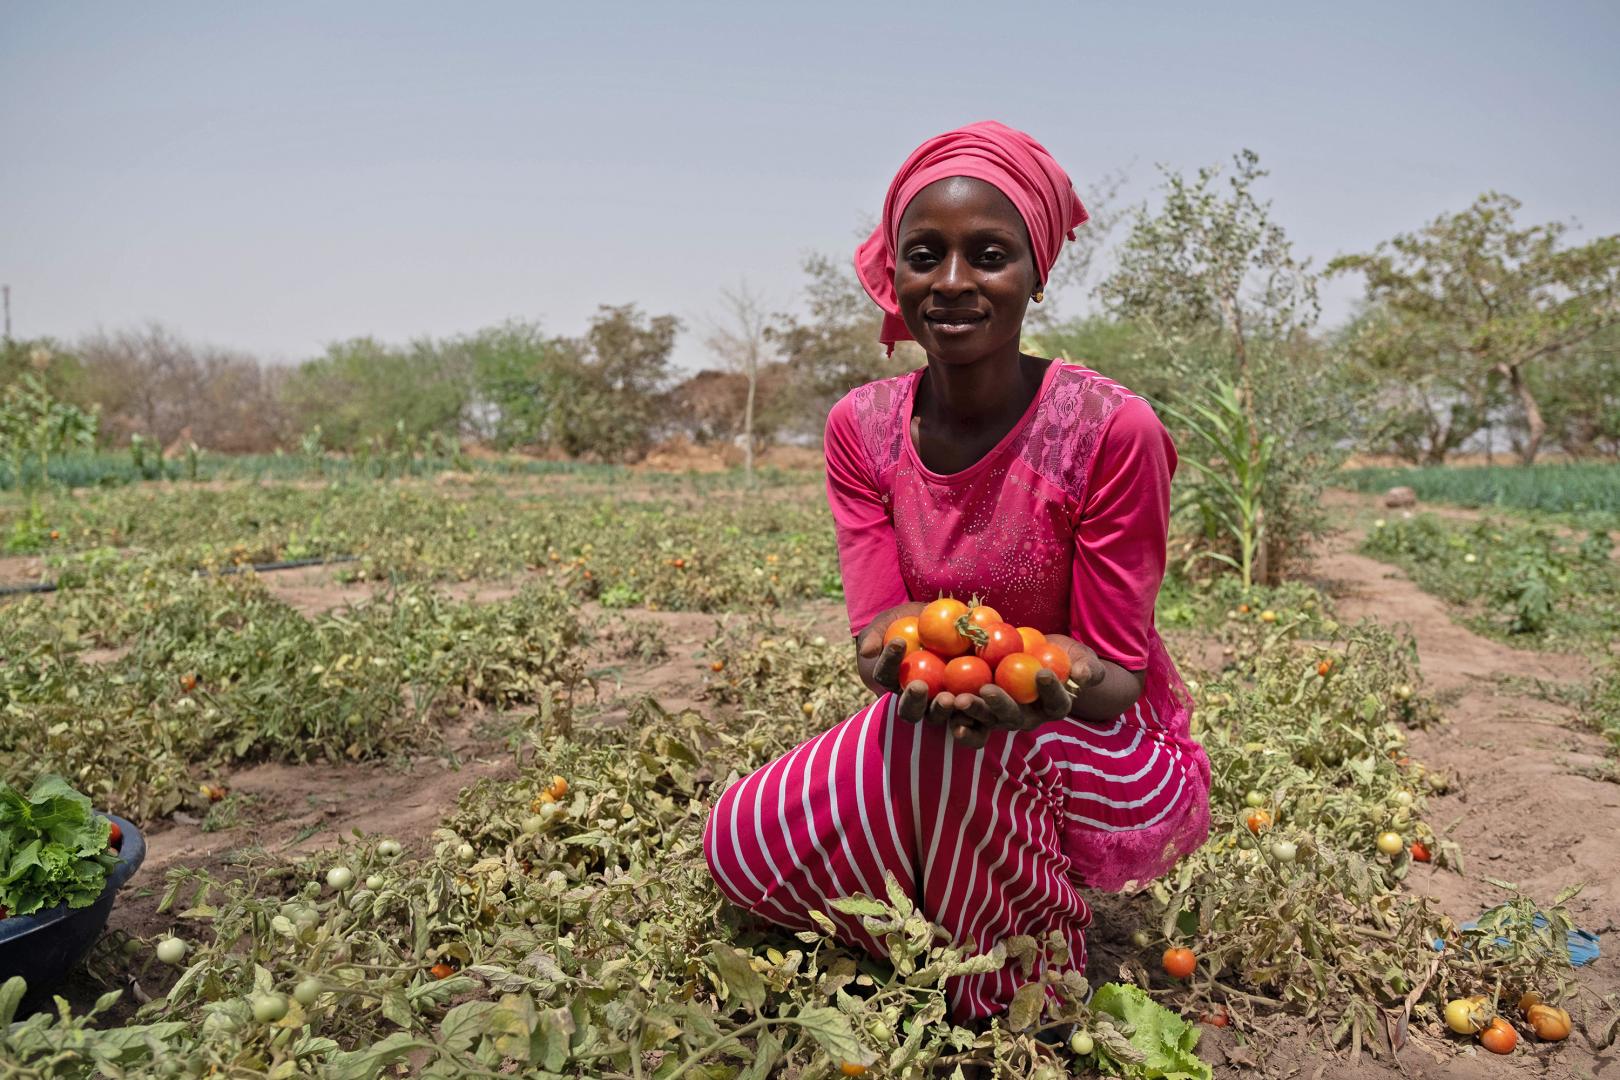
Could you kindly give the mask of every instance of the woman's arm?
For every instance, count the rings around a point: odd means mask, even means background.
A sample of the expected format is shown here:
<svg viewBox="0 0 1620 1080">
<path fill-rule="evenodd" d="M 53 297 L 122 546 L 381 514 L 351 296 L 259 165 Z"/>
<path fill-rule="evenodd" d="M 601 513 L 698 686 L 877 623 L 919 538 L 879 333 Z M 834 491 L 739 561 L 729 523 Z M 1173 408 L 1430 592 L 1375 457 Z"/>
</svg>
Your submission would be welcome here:
<svg viewBox="0 0 1620 1080">
<path fill-rule="evenodd" d="M 827 496 L 834 524 L 851 634 L 860 635 L 880 613 L 910 600 L 900 568 L 898 545 L 888 507 L 868 464 L 854 419 L 851 399 L 847 396 L 835 404 L 828 416 L 824 437 Z"/>
</svg>

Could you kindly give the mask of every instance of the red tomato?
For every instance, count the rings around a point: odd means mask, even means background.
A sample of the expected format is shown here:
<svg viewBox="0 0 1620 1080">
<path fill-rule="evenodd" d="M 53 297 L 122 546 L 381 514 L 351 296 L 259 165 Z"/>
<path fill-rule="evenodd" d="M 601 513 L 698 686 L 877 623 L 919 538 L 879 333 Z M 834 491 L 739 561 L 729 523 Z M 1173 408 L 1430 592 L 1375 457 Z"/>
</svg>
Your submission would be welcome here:
<svg viewBox="0 0 1620 1080">
<path fill-rule="evenodd" d="M 1193 973 L 1196 967 L 1196 956 L 1191 948 L 1181 947 L 1172 947 L 1164 951 L 1162 958 L 1162 965 L 1167 974 L 1176 979 L 1186 979 Z"/>
<path fill-rule="evenodd" d="M 1004 621 L 998 612 L 994 608 L 981 604 L 971 608 L 968 614 L 970 625 L 974 626 L 987 631 Z"/>
<path fill-rule="evenodd" d="M 969 612 L 967 606 L 956 599 L 942 598 L 929 604 L 918 618 L 919 626 L 919 636 L 922 647 L 942 658 L 949 658 L 961 655 L 970 650 L 971 642 L 958 631 L 958 621 Z"/>
<path fill-rule="evenodd" d="M 1518 1041 L 1517 1031 L 1504 1019 L 1496 1016 L 1479 1035 L 1479 1039 L 1483 1046 L 1492 1053 L 1504 1055 L 1512 1052 Z"/>
<path fill-rule="evenodd" d="M 987 628 L 988 642 L 977 649 L 978 655 L 994 670 L 1004 658 L 1017 652 L 1024 651 L 1022 638 L 1017 629 L 1010 624 L 1003 622 Z"/>
<path fill-rule="evenodd" d="M 1054 672 L 1060 682 L 1067 680 L 1071 669 L 1069 657 L 1065 649 L 1057 645 L 1048 643 L 1030 653 L 1042 666 Z"/>
<path fill-rule="evenodd" d="M 908 655 L 902 660 L 900 668 L 900 684 L 903 689 L 915 681 L 921 681 L 927 684 L 929 700 L 938 695 L 944 687 L 946 665 L 944 661 L 928 650 L 919 650 Z"/>
<path fill-rule="evenodd" d="M 1421 841 L 1414 841 L 1410 847 L 1410 853 L 1413 861 L 1423 863 L 1427 863 L 1431 861 L 1431 853 L 1426 844 Z"/>
<path fill-rule="evenodd" d="M 1029 704 L 1037 700 L 1036 675 L 1042 669 L 1039 661 L 1031 654 L 1020 652 L 1011 655 L 1002 660 L 995 670 L 995 683 L 1019 704 Z"/>
<path fill-rule="evenodd" d="M 1045 635 L 1037 629 L 1027 626 L 1018 626 L 1017 631 L 1021 637 L 1023 645 L 1023 651 L 1032 652 L 1037 648 L 1047 643 Z"/>
<path fill-rule="evenodd" d="M 954 695 L 965 694 L 978 694 L 984 686 L 992 681 L 991 667 L 985 660 L 975 656 L 964 656 L 953 659 L 946 665 L 944 675 L 944 688 Z"/>
<path fill-rule="evenodd" d="M 447 978 L 454 974 L 455 968 L 449 963 L 444 961 L 440 961 L 431 966 L 430 973 L 435 980 L 442 980 Z"/>
<path fill-rule="evenodd" d="M 904 642 L 907 655 L 921 648 L 918 628 L 920 623 L 916 616 L 906 616 L 897 619 L 890 623 L 885 632 L 884 640 L 885 644 L 898 638 Z"/>
<path fill-rule="evenodd" d="M 121 829 L 117 822 L 109 822 L 109 846 L 114 849 L 120 848 L 122 838 Z"/>
</svg>

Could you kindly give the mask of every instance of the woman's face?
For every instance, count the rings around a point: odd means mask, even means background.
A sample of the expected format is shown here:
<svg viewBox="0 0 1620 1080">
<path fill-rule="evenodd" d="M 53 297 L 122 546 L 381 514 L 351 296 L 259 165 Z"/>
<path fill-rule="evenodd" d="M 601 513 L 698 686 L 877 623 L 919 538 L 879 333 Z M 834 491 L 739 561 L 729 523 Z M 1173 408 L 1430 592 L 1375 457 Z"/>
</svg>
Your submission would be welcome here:
<svg viewBox="0 0 1620 1080">
<path fill-rule="evenodd" d="M 1039 282 L 1026 226 L 1012 202 L 993 185 L 972 177 L 948 177 L 930 184 L 915 196 L 903 213 L 898 233 L 895 284 L 901 315 L 912 336 L 933 360 L 951 364 L 967 364 L 1007 349 L 1016 357 L 1026 308 Z"/>
</svg>

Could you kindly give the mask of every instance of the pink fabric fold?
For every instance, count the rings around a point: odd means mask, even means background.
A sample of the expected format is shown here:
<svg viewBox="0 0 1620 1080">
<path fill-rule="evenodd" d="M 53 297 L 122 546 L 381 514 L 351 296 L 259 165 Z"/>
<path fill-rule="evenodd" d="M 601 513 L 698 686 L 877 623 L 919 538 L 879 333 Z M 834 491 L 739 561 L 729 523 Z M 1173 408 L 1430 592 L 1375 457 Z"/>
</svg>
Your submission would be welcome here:
<svg viewBox="0 0 1620 1080">
<path fill-rule="evenodd" d="M 1065 238 L 1074 240 L 1074 230 L 1089 218 L 1069 177 L 1045 149 L 1029 135 L 994 121 L 982 121 L 933 137 L 914 150 L 892 180 L 885 198 L 882 218 L 870 237 L 857 248 L 854 264 L 864 289 L 885 313 L 879 339 L 892 351 L 895 342 L 912 338 L 900 315 L 893 282 L 900 219 L 913 197 L 932 182 L 951 176 L 973 177 L 992 184 L 1009 198 L 1025 222 L 1043 283 L 1048 277 Z"/>
</svg>

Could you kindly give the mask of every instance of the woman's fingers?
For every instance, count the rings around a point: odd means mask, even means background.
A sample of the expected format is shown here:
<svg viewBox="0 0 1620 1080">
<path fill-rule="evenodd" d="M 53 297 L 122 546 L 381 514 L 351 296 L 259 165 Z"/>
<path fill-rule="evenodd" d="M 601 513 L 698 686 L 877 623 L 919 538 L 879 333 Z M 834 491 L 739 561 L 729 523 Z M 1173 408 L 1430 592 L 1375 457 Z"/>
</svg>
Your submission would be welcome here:
<svg viewBox="0 0 1620 1080">
<path fill-rule="evenodd" d="M 1067 715 L 1072 703 L 1072 697 L 1053 671 L 1044 668 L 1036 674 L 1037 708 L 1045 720 L 1056 719 Z"/>
<path fill-rule="evenodd" d="M 980 697 L 983 702 L 990 717 L 989 723 L 1002 728 L 1019 729 L 1023 727 L 1022 709 L 1006 692 L 996 685 L 987 685 L 981 691 Z"/>
<path fill-rule="evenodd" d="M 901 719 L 914 724 L 922 721 L 929 708 L 927 683 L 921 680 L 913 680 L 900 693 L 897 711 Z"/>
<path fill-rule="evenodd" d="M 905 654 L 905 645 L 902 641 L 896 640 L 885 644 L 877 655 L 877 662 L 872 671 L 872 677 L 875 682 L 892 690 L 899 688 L 900 667 Z"/>
</svg>

